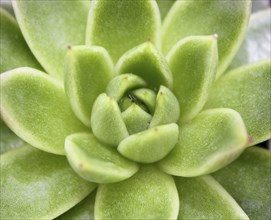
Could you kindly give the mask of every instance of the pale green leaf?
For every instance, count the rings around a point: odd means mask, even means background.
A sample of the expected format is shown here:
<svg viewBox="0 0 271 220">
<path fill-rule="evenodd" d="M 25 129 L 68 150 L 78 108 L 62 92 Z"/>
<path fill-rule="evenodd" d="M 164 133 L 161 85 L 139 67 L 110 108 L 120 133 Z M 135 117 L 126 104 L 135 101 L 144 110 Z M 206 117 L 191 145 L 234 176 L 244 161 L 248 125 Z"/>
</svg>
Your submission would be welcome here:
<svg viewBox="0 0 271 220">
<path fill-rule="evenodd" d="M 114 73 L 113 67 L 114 69 L 113 63 L 110 57 L 107 52 L 104 48 L 95 46 L 91 47 L 87 46 L 77 46 L 75 47 L 70 47 L 67 54 L 65 65 L 65 90 L 70 102 L 72 108 L 75 114 L 86 126 L 90 127 L 90 122 L 92 107 L 94 102 L 98 95 L 105 91 L 107 85 L 113 77 Z"/>
<path fill-rule="evenodd" d="M 14 17 L 14 13 L 12 5 L 11 0 L 2 0 L 1 2 L 0 0 L 0 4 L 1 8 L 2 8 L 8 12 Z"/>
<path fill-rule="evenodd" d="M 217 50 L 217 43 L 216 36 L 196 36 L 186 38 L 178 42 L 172 49 L 168 55 L 167 58 L 174 78 L 173 91 L 179 101 L 181 110 L 180 121 L 181 123 L 189 121 L 198 114 L 203 107 L 206 101 L 212 84 L 215 78 L 218 57 Z"/>
<path fill-rule="evenodd" d="M 140 45 L 126 52 L 119 60 L 116 66 L 116 70 L 117 74 L 132 73 L 137 75 L 143 78 L 152 89 L 158 90 L 160 85 L 164 85 L 171 88 L 173 83 L 172 74 L 168 65 L 166 59 L 160 51 L 154 47 L 154 46 L 151 42 L 147 42 Z"/>
<path fill-rule="evenodd" d="M 165 18 L 168 12 L 176 0 L 156 0 L 156 1 L 158 5 L 162 21 Z"/>
<path fill-rule="evenodd" d="M 160 49 L 160 30 L 161 22 L 160 20 L 159 9 L 155 1 L 138 1 L 100 0 L 94 2 L 89 13 L 87 28 L 86 41 L 87 45 L 96 45 L 103 46 L 110 54 L 114 62 L 117 62 L 120 56 L 128 50 L 138 45 L 147 41 L 148 39 L 152 42 Z"/>
<path fill-rule="evenodd" d="M 271 152 L 257 147 L 251 147 L 244 152 L 239 158 L 228 166 L 213 174 L 213 175 L 222 185 L 233 197 L 245 211 L 251 219 L 259 220 L 266 219 L 270 219 L 271 213 L 270 205 L 271 203 L 271 193 L 270 195 L 271 185 L 270 177 L 271 171 Z"/>
<path fill-rule="evenodd" d="M 67 157 L 70 164 L 77 173 L 83 178 L 89 181 L 99 183 L 109 183 L 121 181 L 126 179 L 130 177 L 138 171 L 138 165 L 135 163 L 124 158 L 114 149 L 99 142 L 92 134 L 88 133 L 78 133 L 70 135 L 66 138 L 65 143 L 65 148 Z"/>
<path fill-rule="evenodd" d="M 172 123 L 172 124 L 163 125 L 159 126 L 131 135 L 120 142 L 120 143 L 117 149 L 122 155 L 134 161 L 144 163 L 152 163 L 162 159 L 172 150 L 178 141 L 179 129 L 177 124 Z"/>
<path fill-rule="evenodd" d="M 270 31 L 271 25 L 271 8 L 258 12 L 252 15 L 250 21 L 247 32 L 246 36 L 239 50 L 229 68 L 229 69 L 233 69 L 240 66 L 247 64 L 252 63 L 266 59 L 271 59 L 271 35 Z"/>
<path fill-rule="evenodd" d="M 232 220 L 236 219 L 241 220 L 250 220 L 246 214 L 240 207 L 236 202 L 220 184 L 210 176 L 203 176 L 205 177 L 190 178 L 186 178 L 176 177 L 175 180 L 177 188 L 179 193 L 180 201 L 180 210 L 178 218 L 180 220 L 195 219 L 208 220 L 212 219 L 213 220 Z"/>
<path fill-rule="evenodd" d="M 237 112 L 231 109 L 211 109 L 201 113 L 191 121 L 188 123 L 180 126 L 179 142 L 171 152 L 164 159 L 159 162 L 161 169 L 168 173 L 173 175 L 189 177 L 207 174 L 215 171 L 227 165 L 239 156 L 245 148 L 245 146 L 248 140 L 246 129 L 241 117 Z"/>
<path fill-rule="evenodd" d="M 65 157 L 55 155 L 44 152 L 27 145 L 1 155 L 1 195 L 0 199 L 1 209 L 1 219 L 50 219 L 54 218 L 68 210 L 79 202 L 95 189 L 96 184 L 81 179 L 70 167 Z"/>
<path fill-rule="evenodd" d="M 57 218 L 55 219 L 58 220 L 94 220 L 94 207 L 96 192 L 93 192 L 89 195 L 83 200 L 71 209 Z"/>
<path fill-rule="evenodd" d="M 19 68 L 8 72 L 1 74 L 1 113 L 4 121 L 18 136 L 33 146 L 45 151 L 56 154 L 65 154 L 64 147 L 64 141 L 66 136 L 73 133 L 88 130 L 74 115 L 66 98 L 62 84 L 51 77 L 37 70 L 29 68 Z"/>
<path fill-rule="evenodd" d="M 22 140 L 9 129 L 4 122 L 0 119 L 0 154 L 2 154 L 13 149 L 21 146 L 24 145 L 24 141 Z"/>
<path fill-rule="evenodd" d="M 112 146 L 117 147 L 120 142 L 125 138 L 129 136 L 126 126 L 122 118 L 120 110 L 116 101 L 112 98 L 103 93 L 104 94 L 99 95 L 94 103 L 91 118 L 91 126 L 93 133 L 100 141 L 104 143 Z"/>
<path fill-rule="evenodd" d="M 151 128 L 160 125 L 171 123 L 175 123 L 179 120 L 180 114 L 180 107 L 179 103 L 177 99 L 171 91 L 167 88 L 163 86 L 160 86 L 160 88 L 157 94 L 156 101 L 155 110 L 149 127 Z"/>
<path fill-rule="evenodd" d="M 147 85 L 145 81 L 140 77 L 136 75 L 127 73 L 122 75 L 117 76 L 111 80 L 106 89 L 106 91 L 107 95 L 113 98 L 118 102 L 120 101 L 120 100 L 124 95 L 124 94 L 130 90 L 140 87 L 144 87 Z"/>
<path fill-rule="evenodd" d="M 63 75 L 64 60 L 68 44 L 69 45 L 79 45 L 84 44 L 87 18 L 90 2 L 86 1 L 53 1 L 48 0 L 38 1 L 24 1 L 14 0 L 13 3 L 15 14 L 24 37 L 30 48 L 38 60 L 47 72 L 58 79 L 62 79 L 64 74 Z"/>
<path fill-rule="evenodd" d="M 163 24 L 162 43 L 164 53 L 167 54 L 174 45 L 180 40 L 188 36 L 205 35 L 209 35 L 218 34 L 218 44 L 219 62 L 217 76 L 220 76 L 225 70 L 231 61 L 238 49 L 244 36 L 250 13 L 251 5 L 250 0 L 242 1 L 231 1 L 211 0 L 200 1 L 196 0 L 191 0 L 187 1 L 176 1 L 169 12 Z"/>
<path fill-rule="evenodd" d="M 100 220 L 104 219 L 109 220 L 123 219 L 127 220 L 142 219 L 154 220 L 161 219 L 176 219 L 178 214 L 179 204 L 178 193 L 173 178 L 153 166 L 142 166 L 140 170 L 133 176 L 129 179 L 118 183 L 104 185 L 100 185 L 97 192 L 95 204 L 95 219 Z"/>
<path fill-rule="evenodd" d="M 0 28 L 1 60 L 0 69 L 0 73 L 19 67 L 27 66 L 42 70 L 42 68 L 33 55 L 29 49 L 22 35 L 18 25 L 15 19 L 6 11 L 0 7 L 0 17 L 1 23 Z"/>
<path fill-rule="evenodd" d="M 270 93 L 271 71 L 271 62 L 268 60 L 238 68 L 230 72 L 217 81 L 211 91 L 205 108 L 216 108 L 220 107 L 231 108 L 239 112 L 244 120 L 248 133 L 251 138 L 249 145 L 253 145 L 269 139 L 271 136 L 271 98 Z"/>
<path fill-rule="evenodd" d="M 152 118 L 152 116 L 141 108 L 141 107 L 134 103 L 128 108 L 121 114 L 126 126 L 128 131 L 130 135 L 136 133 L 146 130 L 148 128 Z"/>
<path fill-rule="evenodd" d="M 142 102 L 144 103 L 144 104 L 147 108 L 150 113 L 153 114 L 155 109 L 156 99 L 156 95 L 154 91 L 150 89 L 145 88 L 141 88 L 139 89 L 133 90 L 133 95 Z"/>
</svg>

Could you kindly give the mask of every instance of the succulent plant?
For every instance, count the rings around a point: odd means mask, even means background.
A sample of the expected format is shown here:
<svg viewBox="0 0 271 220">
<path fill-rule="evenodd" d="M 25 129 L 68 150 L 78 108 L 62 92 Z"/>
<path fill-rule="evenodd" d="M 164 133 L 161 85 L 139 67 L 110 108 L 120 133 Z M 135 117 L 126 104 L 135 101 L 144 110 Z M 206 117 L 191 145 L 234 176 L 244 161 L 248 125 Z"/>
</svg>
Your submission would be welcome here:
<svg viewBox="0 0 271 220">
<path fill-rule="evenodd" d="M 253 14 L 250 21 L 251 1 L 192 0 L 188 1 L 123 1 L 119 0 L 79 1 L 16 1 L 12 2 L 16 18 L 1 8 L 1 90 L 1 180 L 1 219 L 129 219 L 267 219 L 271 217 L 270 206 L 271 200 L 270 189 L 271 155 L 269 151 L 254 146 L 271 138 L 270 55 L 270 8 Z"/>
</svg>

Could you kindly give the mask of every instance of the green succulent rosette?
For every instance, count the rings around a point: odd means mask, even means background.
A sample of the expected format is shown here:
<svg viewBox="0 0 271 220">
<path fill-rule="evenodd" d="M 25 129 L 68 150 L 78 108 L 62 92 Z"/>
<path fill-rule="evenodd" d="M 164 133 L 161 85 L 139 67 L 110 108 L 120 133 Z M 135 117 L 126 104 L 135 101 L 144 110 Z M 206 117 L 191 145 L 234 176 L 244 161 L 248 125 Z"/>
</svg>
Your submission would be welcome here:
<svg viewBox="0 0 271 220">
<path fill-rule="evenodd" d="M 217 0 L 199 1 L 142 1 L 103 0 L 93 1 L 16 1 L 12 2 L 15 18 L 1 7 L 1 130 L 1 219 L 210 219 L 270 219 L 270 152 L 253 146 L 271 138 L 270 57 L 270 19 L 270 8 L 253 14 L 250 21 L 251 2 L 247 0 L 230 2 Z"/>
</svg>

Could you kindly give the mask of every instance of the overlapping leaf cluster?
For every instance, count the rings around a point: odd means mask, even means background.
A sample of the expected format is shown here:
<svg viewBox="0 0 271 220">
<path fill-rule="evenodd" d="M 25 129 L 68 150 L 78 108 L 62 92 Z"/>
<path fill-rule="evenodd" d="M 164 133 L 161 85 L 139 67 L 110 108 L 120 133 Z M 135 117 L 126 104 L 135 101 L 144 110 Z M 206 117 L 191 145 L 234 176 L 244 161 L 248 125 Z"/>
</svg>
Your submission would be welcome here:
<svg viewBox="0 0 271 220">
<path fill-rule="evenodd" d="M 13 1 L 13 7 L 17 20 L 1 8 L 1 90 L 1 134 L 5 136 L 1 142 L 1 151 L 5 152 L 1 157 L 1 219 L 57 218 L 72 219 L 227 219 L 269 218 L 271 214 L 268 208 L 271 200 L 268 188 L 263 189 L 262 184 L 270 185 L 269 177 L 271 156 L 269 152 L 255 147 L 247 148 L 271 138 L 270 55 L 270 8 L 253 16 L 247 30 L 251 7 L 250 1 L 221 1 L 217 0 L 199 1 L 114 1 L 100 0 L 91 2 L 83 1 Z M 161 22 L 160 11 L 165 19 Z"/>
</svg>

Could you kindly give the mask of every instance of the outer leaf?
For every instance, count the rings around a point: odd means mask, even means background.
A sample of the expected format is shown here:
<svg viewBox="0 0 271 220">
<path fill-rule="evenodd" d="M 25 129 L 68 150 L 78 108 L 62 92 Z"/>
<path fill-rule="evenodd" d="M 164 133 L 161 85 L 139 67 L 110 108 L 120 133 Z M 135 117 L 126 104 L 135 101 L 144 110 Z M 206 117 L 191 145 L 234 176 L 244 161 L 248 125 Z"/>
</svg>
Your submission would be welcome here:
<svg viewBox="0 0 271 220">
<path fill-rule="evenodd" d="M 236 202 L 227 192 L 223 187 L 210 176 L 203 176 L 205 177 L 191 178 L 184 178 L 176 177 L 175 179 L 180 199 L 180 210 L 178 218 L 179 220 L 188 219 L 207 219 L 205 220 L 214 219 L 218 220 L 221 219 L 244 219 L 248 220 L 249 218 Z"/>
<path fill-rule="evenodd" d="M 115 63 L 123 53 L 132 48 L 150 39 L 159 49 L 160 45 L 160 19 L 158 6 L 155 1 L 124 1 L 112 0 L 110 1 L 104 0 L 94 2 L 89 13 L 88 26 L 87 25 L 86 43 L 89 45 L 99 45 L 105 47 L 113 59 Z"/>
<path fill-rule="evenodd" d="M 89 195 L 83 200 L 71 209 L 62 215 L 55 219 L 58 220 L 68 220 L 66 219 L 73 220 L 94 220 L 94 206 L 96 193 L 94 192 L 93 192 Z"/>
<path fill-rule="evenodd" d="M 174 77 L 173 91 L 179 101 L 181 110 L 180 122 L 185 122 L 190 120 L 198 114 L 203 107 L 206 101 L 212 84 L 215 78 L 218 57 L 217 50 L 217 43 L 216 36 L 197 36 L 195 37 L 188 37 L 178 42 L 172 49 L 167 58 Z"/>
<path fill-rule="evenodd" d="M 0 27 L 1 51 L 1 58 L 0 73 L 19 67 L 26 66 L 31 67 L 42 70 L 42 68 L 37 61 L 29 49 L 22 35 L 18 25 L 16 21 L 8 12 L 1 8 L 0 9 L 0 17 L 1 23 Z"/>
<path fill-rule="evenodd" d="M 36 149 L 26 144 L 25 146 L 9 152 L 1 156 L 1 195 L 0 199 L 1 209 L 1 219 L 51 219 L 56 217 L 69 209 L 79 202 L 91 192 L 96 186 L 95 184 L 85 181 L 75 174 L 68 164 L 64 157 L 49 154 Z"/>
<path fill-rule="evenodd" d="M 205 108 L 225 107 L 234 109 L 240 113 L 244 121 L 248 131 L 249 136 L 251 136 L 250 146 L 268 139 L 271 137 L 271 98 L 270 93 L 271 71 L 270 73 L 271 64 L 269 60 L 254 64 L 242 67 L 232 71 L 216 83 L 211 92 L 206 105 Z"/>
<path fill-rule="evenodd" d="M 271 197 L 270 193 L 271 187 L 270 175 L 271 171 L 271 155 L 269 151 L 259 148 L 255 147 L 251 147 L 244 152 L 239 158 L 228 166 L 221 170 L 213 174 L 213 175 L 222 185 L 233 197 L 246 212 L 251 219 L 259 220 L 264 219 L 269 219 L 271 215 L 271 211 L 270 207 L 271 201 Z"/>
<path fill-rule="evenodd" d="M 117 149 L 122 155 L 134 161 L 144 163 L 152 163 L 162 159 L 172 150 L 178 141 L 178 137 L 179 133 L 178 124 L 171 124 L 163 125 L 152 128 L 130 136 L 122 141 L 119 145 Z"/>
<path fill-rule="evenodd" d="M 119 60 L 116 67 L 117 74 L 130 73 L 136 74 L 144 79 L 151 88 L 158 89 L 160 85 L 164 85 L 171 88 L 173 83 L 172 74 L 165 58 L 161 52 L 157 50 L 151 42 L 147 42 L 140 45 L 130 50 L 123 55 Z"/>
<path fill-rule="evenodd" d="M 271 23 L 271 10 L 270 8 L 252 15 L 250 21 L 247 32 L 246 37 L 241 46 L 239 50 L 229 68 L 232 69 L 246 64 L 253 63 L 266 59 L 271 59 L 271 35 L 270 31 Z"/>
<path fill-rule="evenodd" d="M 0 119 L 0 152 L 1 154 L 13 149 L 21 146 L 24 145 L 24 141 L 22 140 L 17 136 L 6 126 L 4 122 Z"/>
<path fill-rule="evenodd" d="M 5 73 L 1 75 L 1 113 L 6 124 L 21 138 L 35 147 L 54 154 L 65 154 L 64 147 L 64 141 L 66 136 L 72 133 L 86 130 L 86 127 L 77 120 L 73 113 L 67 100 L 61 84 L 42 72 L 29 68 L 19 68 Z"/>
<path fill-rule="evenodd" d="M 117 183 L 104 185 L 100 185 L 98 189 L 95 204 L 95 219 L 99 220 L 102 219 L 112 220 L 119 219 L 146 219 L 150 220 L 165 219 L 176 219 L 178 214 L 179 204 L 178 193 L 172 177 L 162 172 L 153 166 L 142 166 L 139 172 L 127 180 Z"/>
<path fill-rule="evenodd" d="M 175 123 L 179 120 L 180 114 L 180 109 L 178 100 L 176 98 L 172 92 L 167 88 L 161 85 L 158 93 L 156 99 L 155 111 L 149 127 L 154 127 L 160 125 L 171 123 Z"/>
<path fill-rule="evenodd" d="M 63 73 L 64 59 L 66 52 L 67 44 L 77 45 L 84 44 L 84 35 L 86 28 L 87 15 L 89 8 L 89 1 L 55 1 L 53 2 L 49 0 L 39 1 L 25 1 L 13 0 L 13 5 L 16 17 L 23 34 L 30 48 L 45 70 L 50 74 L 59 79 L 63 79 Z"/>
<path fill-rule="evenodd" d="M 190 177 L 211 173 L 223 167 L 231 162 L 239 156 L 244 149 L 248 139 L 245 127 L 241 117 L 236 111 L 229 109 L 210 109 L 212 110 L 205 111 L 201 113 L 190 122 L 180 127 L 179 142 L 166 158 L 165 158 L 159 162 L 159 166 L 166 172 L 172 175 Z"/>
<path fill-rule="evenodd" d="M 103 94 L 99 95 L 94 103 L 91 118 L 91 127 L 95 136 L 102 142 L 116 147 L 123 139 L 129 136 L 126 126 L 122 118 L 120 110 L 116 101 L 112 98 L 103 93 Z"/>
<path fill-rule="evenodd" d="M 230 1 L 232 2 L 217 0 L 206 0 L 202 1 L 194 0 L 188 1 L 176 1 L 166 18 L 163 25 L 162 44 L 164 53 L 168 53 L 170 50 L 179 40 L 189 36 L 218 34 L 218 41 L 219 63 L 217 76 L 220 76 L 228 66 L 238 49 L 245 33 L 250 12 L 251 4 L 250 0 L 242 1 Z"/>
<path fill-rule="evenodd" d="M 0 1 L 0 5 L 2 9 L 3 8 L 5 10 L 13 16 L 14 16 L 14 12 L 12 6 L 11 0 L 2 0 L 4 1 Z"/>
<path fill-rule="evenodd" d="M 105 49 L 101 47 L 77 46 L 69 49 L 66 59 L 65 72 L 65 90 L 70 102 L 72 108 L 75 114 L 86 126 L 90 127 L 91 110 L 94 102 L 98 95 L 105 91 L 106 87 L 108 83 L 114 75 L 113 63 L 110 57 Z"/>
<path fill-rule="evenodd" d="M 66 138 L 65 145 L 66 154 L 70 164 L 77 173 L 83 178 L 89 181 L 100 183 L 108 183 L 121 181 L 126 179 L 130 177 L 139 170 L 137 164 L 122 157 L 116 150 L 109 146 L 100 143 L 92 134 L 86 133 L 78 133 L 70 135 Z"/>
<path fill-rule="evenodd" d="M 158 4 L 161 17 L 162 21 L 165 18 L 168 12 L 176 0 L 156 0 L 157 4 Z"/>
</svg>

